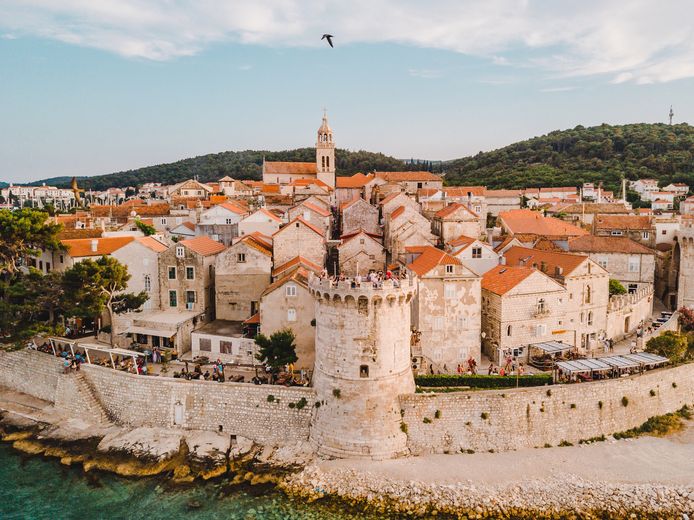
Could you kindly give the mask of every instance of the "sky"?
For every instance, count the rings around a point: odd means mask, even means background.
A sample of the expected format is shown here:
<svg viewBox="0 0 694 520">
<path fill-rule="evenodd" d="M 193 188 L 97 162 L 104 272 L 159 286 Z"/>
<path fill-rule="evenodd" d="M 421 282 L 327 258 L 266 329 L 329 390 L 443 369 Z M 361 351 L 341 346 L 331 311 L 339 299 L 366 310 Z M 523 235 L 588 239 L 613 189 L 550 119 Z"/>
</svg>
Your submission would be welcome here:
<svg viewBox="0 0 694 520">
<path fill-rule="evenodd" d="M 340 0 L 189 0 L 0 0 L 0 180 L 17 183 L 64 175 L 96 175 L 228 150 L 260 149 L 280 150 L 313 145 L 325 107 L 339 148 L 382 152 L 400 158 L 447 160 L 493 149 L 554 130 L 605 123 L 665 122 L 672 104 L 676 122 L 694 122 L 694 3 L 689 0 L 587 0 L 579 1 L 529 0 Z M 335 49 L 319 38 L 325 32 L 333 34 Z"/>
</svg>

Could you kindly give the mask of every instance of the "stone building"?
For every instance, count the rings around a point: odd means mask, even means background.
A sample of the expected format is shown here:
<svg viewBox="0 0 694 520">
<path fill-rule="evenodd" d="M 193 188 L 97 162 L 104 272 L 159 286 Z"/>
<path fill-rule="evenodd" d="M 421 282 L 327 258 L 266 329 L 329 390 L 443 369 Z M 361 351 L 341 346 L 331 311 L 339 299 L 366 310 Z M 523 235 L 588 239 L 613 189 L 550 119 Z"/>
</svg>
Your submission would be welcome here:
<svg viewBox="0 0 694 520">
<path fill-rule="evenodd" d="M 465 267 L 458 259 L 441 250 L 431 246 L 407 247 L 408 269 L 416 274 L 418 279 L 418 291 L 412 302 L 412 326 L 420 333 L 419 346 L 420 351 L 412 354 L 417 357 L 421 357 L 419 364 L 424 370 L 428 367 L 438 373 L 456 373 L 458 364 L 465 365 L 470 356 L 478 363 L 480 362 L 481 302 L 481 277 Z"/>
<path fill-rule="evenodd" d="M 500 254 L 495 251 L 491 244 L 487 243 L 475 238 L 464 236 L 460 236 L 446 244 L 446 248 L 449 253 L 460 260 L 463 265 L 478 275 L 482 275 L 494 267 L 499 264 Z"/>
<path fill-rule="evenodd" d="M 421 206 L 423 214 L 429 218 L 433 217 L 435 213 L 454 203 L 462 204 L 483 219 L 486 218 L 487 211 L 485 195 L 487 189 L 483 186 L 457 186 L 453 187 L 447 187 L 440 189 L 431 189 L 423 188 L 417 191 L 417 201 Z"/>
<path fill-rule="evenodd" d="M 529 267 L 540 270 L 566 287 L 569 296 L 564 303 L 567 317 L 566 328 L 575 331 L 574 341 L 576 346 L 588 351 L 597 347 L 596 341 L 606 333 L 606 318 L 609 299 L 609 273 L 587 256 L 539 250 L 514 246 L 504 253 L 508 265 Z"/>
<path fill-rule="evenodd" d="M 609 272 L 611 278 L 618 280 L 631 293 L 635 293 L 645 286 L 653 288 L 655 277 L 655 250 L 646 247 L 626 237 L 613 237 L 588 235 L 574 239 L 569 242 L 569 252 L 585 253 L 594 261 Z"/>
<path fill-rule="evenodd" d="M 384 228 L 384 244 L 390 255 L 390 263 L 396 263 L 405 254 L 405 250 L 407 246 L 434 245 L 436 242 L 436 238 L 431 232 L 431 225 L 429 221 L 419 213 L 415 211 L 409 206 L 401 206 L 387 215 Z"/>
<path fill-rule="evenodd" d="M 522 359 L 527 358 L 528 346 L 537 343 L 552 341 L 563 341 L 574 346 L 574 335 L 566 315 L 567 289 L 561 284 L 539 270 L 530 267 L 499 265 L 485 273 L 482 279 L 482 318 L 483 346 L 485 353 L 495 364 L 499 364 L 509 355 Z"/>
<path fill-rule="evenodd" d="M 215 277 L 214 268 L 216 256 L 225 249 L 224 245 L 206 236 L 201 236 L 184 240 L 174 244 L 159 256 L 160 307 L 164 310 L 181 310 L 192 311 L 200 315 L 204 315 L 204 321 L 209 321 L 215 318 L 215 298 L 214 285 Z"/>
<path fill-rule="evenodd" d="M 543 238 L 552 242 L 561 249 L 566 250 L 569 239 L 589 234 L 588 232 L 572 224 L 553 217 L 544 217 L 540 212 L 527 209 L 506 211 L 499 213 L 498 222 L 504 232 L 511 236 L 518 236 L 521 241 L 529 240 L 534 241 Z"/>
<path fill-rule="evenodd" d="M 224 244 L 226 246 L 230 245 L 233 239 L 239 236 L 238 225 L 242 218 L 247 215 L 247 210 L 243 207 L 232 202 L 226 202 L 212 206 L 200 214 L 197 226 L 198 235 L 204 235 Z"/>
<path fill-rule="evenodd" d="M 694 309 L 694 227 L 690 221 L 683 222 L 683 226 L 677 234 L 677 243 L 673 252 L 673 255 L 675 259 L 677 275 L 677 308 L 685 307 Z"/>
<path fill-rule="evenodd" d="M 381 228 L 379 224 L 379 214 L 378 209 L 361 198 L 356 198 L 344 203 L 340 206 L 341 214 L 340 226 L 341 228 L 341 235 L 349 234 L 361 229 L 370 234 L 377 235 L 381 235 Z"/>
<path fill-rule="evenodd" d="M 649 248 L 655 248 L 656 242 L 655 229 L 652 216 L 632 215 L 597 215 L 593 224 L 593 234 L 597 236 L 604 236 L 627 237 Z"/>
<path fill-rule="evenodd" d="M 295 364 L 296 369 L 313 370 L 315 355 L 315 302 L 308 288 L 308 272 L 302 268 L 297 268 L 272 283 L 263 293 L 260 300 L 260 332 L 269 337 L 274 332 L 285 329 L 291 329 L 295 335 L 296 352 L 298 360 Z"/>
<path fill-rule="evenodd" d="M 517 210 L 521 209 L 521 200 L 523 195 L 521 190 L 491 190 L 487 189 L 485 192 L 485 201 L 487 205 L 487 212 L 493 216 L 497 216 L 504 211 Z"/>
<path fill-rule="evenodd" d="M 309 439 L 320 455 L 343 458 L 386 459 L 407 453 L 407 436 L 401 427 L 399 395 L 413 393 L 415 388 L 410 362 L 410 303 L 414 295 L 416 279 L 403 280 L 397 288 L 389 279 L 377 290 L 369 283 L 353 289 L 348 282 L 341 282 L 335 287 L 328 281 L 313 277 L 310 283 L 310 289 L 315 299 L 316 325 L 316 363 L 312 381 L 317 398 L 323 404 L 316 408 Z"/>
<path fill-rule="evenodd" d="M 402 206 L 416 213 L 420 213 L 420 205 L 412 198 L 401 191 L 397 191 L 387 196 L 379 202 L 379 205 L 381 213 L 381 217 L 384 221 L 395 210 Z"/>
<path fill-rule="evenodd" d="M 405 193 L 409 195 L 416 195 L 418 189 L 426 188 L 441 189 L 443 186 L 443 181 L 441 177 L 430 172 L 424 171 L 419 172 L 409 171 L 404 172 L 374 172 L 375 177 L 388 183 L 395 183 L 401 186 Z"/>
<path fill-rule="evenodd" d="M 357 173 L 350 177 L 336 177 L 336 187 L 335 194 L 336 204 L 339 205 L 358 198 L 362 198 L 366 200 L 371 200 L 371 193 L 368 186 L 374 178 L 373 174 Z"/>
<path fill-rule="evenodd" d="M 116 237 L 103 237 L 72 239 L 61 240 L 61 244 L 65 247 L 65 251 L 53 250 L 48 250 L 42 251 L 40 255 L 29 259 L 29 264 L 45 274 L 52 270 L 56 270 L 62 272 L 72 267 L 77 263 L 86 259 L 96 260 L 102 256 L 112 255 L 117 250 L 133 241 L 136 238 L 132 236 L 118 236 Z"/>
<path fill-rule="evenodd" d="M 261 208 L 242 219 L 238 224 L 239 236 L 244 236 L 257 232 L 269 237 L 279 230 L 282 223 L 282 219 L 270 211 L 265 208 Z"/>
<path fill-rule="evenodd" d="M 159 276 L 159 255 L 166 251 L 169 246 L 152 236 L 146 237 L 139 237 L 113 252 L 112 256 L 128 268 L 128 272 L 131 276 L 126 291 L 136 293 L 143 291 L 147 293 L 148 299 L 143 306 L 143 310 L 160 309 Z"/>
<path fill-rule="evenodd" d="M 272 271 L 272 280 L 273 282 L 283 277 L 298 268 L 303 268 L 306 272 L 318 275 L 324 270 L 323 266 L 316 264 L 305 258 L 300 256 L 298 256 L 280 265 L 275 265 Z"/>
<path fill-rule="evenodd" d="M 309 202 L 305 202 L 293 207 L 288 210 L 288 218 L 291 222 L 298 217 L 301 217 L 304 221 L 313 225 L 323 230 L 324 236 L 328 239 L 330 235 L 332 217 L 332 213 L 328 210 L 321 206 L 313 204 Z"/>
<path fill-rule="evenodd" d="M 355 276 L 359 274 L 363 276 L 367 274 L 372 270 L 377 271 L 385 269 L 386 256 L 384 247 L 378 239 L 362 230 L 343 236 L 338 247 L 340 273 L 350 276 Z"/>
<path fill-rule="evenodd" d="M 452 203 L 435 213 L 432 220 L 432 232 L 439 237 L 441 245 L 462 235 L 479 238 L 482 234 L 484 223 L 480 221 L 479 215 L 474 212 L 465 205 L 460 203 Z"/>
<path fill-rule="evenodd" d="M 318 265 L 324 265 L 326 252 L 325 243 L 325 230 L 312 223 L 308 222 L 301 217 L 297 217 L 286 225 L 278 230 L 273 236 L 273 246 L 274 262 L 275 266 L 279 266 L 296 257 L 301 256 Z"/>
<path fill-rule="evenodd" d="M 316 162 L 279 162 L 263 161 L 262 172 L 262 179 L 264 184 L 289 184 L 296 179 L 317 179 L 334 189 L 335 185 L 335 144 L 332 130 L 328 124 L 327 115 L 324 114 L 322 123 L 317 132 L 316 153 Z"/>
<path fill-rule="evenodd" d="M 191 197 L 203 199 L 206 199 L 215 192 L 213 188 L 208 185 L 193 179 L 189 179 L 171 187 L 168 191 L 168 195 L 170 198 L 177 197 Z"/>
<path fill-rule="evenodd" d="M 216 315 L 218 319 L 240 321 L 248 319 L 259 311 L 260 296 L 271 283 L 272 261 L 272 244 L 270 239 L 258 233 L 253 233 L 242 238 L 216 257 L 215 266 Z"/>
</svg>

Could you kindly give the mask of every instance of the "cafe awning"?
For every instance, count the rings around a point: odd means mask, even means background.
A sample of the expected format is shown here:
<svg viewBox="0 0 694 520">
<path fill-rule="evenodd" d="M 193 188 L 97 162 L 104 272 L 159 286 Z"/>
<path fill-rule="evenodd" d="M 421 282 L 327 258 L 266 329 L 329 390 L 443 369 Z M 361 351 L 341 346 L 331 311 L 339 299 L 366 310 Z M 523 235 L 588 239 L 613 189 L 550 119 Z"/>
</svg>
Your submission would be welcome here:
<svg viewBox="0 0 694 520">
<path fill-rule="evenodd" d="M 612 367 L 600 359 L 594 358 L 584 359 L 566 361 L 561 361 L 556 363 L 556 368 L 568 373 L 591 373 L 595 371 L 603 371 L 610 370 Z"/>
<path fill-rule="evenodd" d="M 569 351 L 573 350 L 573 346 L 568 344 L 556 341 L 549 341 L 551 342 L 546 342 L 531 344 L 530 347 L 538 349 L 543 351 L 548 354 L 552 354 Z"/>
<path fill-rule="evenodd" d="M 139 334 L 143 335 L 154 336 L 169 338 L 173 336 L 177 333 L 177 329 L 157 329 L 149 327 L 145 327 L 132 325 L 125 330 L 125 333 Z"/>
</svg>

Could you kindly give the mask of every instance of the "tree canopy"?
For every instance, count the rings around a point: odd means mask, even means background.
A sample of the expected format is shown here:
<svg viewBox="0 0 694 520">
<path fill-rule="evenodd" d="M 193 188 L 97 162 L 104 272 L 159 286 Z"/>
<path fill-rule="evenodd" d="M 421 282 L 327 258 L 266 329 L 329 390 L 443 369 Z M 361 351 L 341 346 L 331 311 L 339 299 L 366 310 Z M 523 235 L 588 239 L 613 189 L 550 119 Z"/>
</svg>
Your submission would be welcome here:
<svg viewBox="0 0 694 520">
<path fill-rule="evenodd" d="M 262 334 L 258 334 L 255 338 L 255 342 L 260 347 L 256 358 L 270 367 L 276 372 L 286 365 L 296 362 L 298 358 L 296 354 L 295 335 L 291 329 L 284 329 L 275 332 L 268 337 Z"/>
<path fill-rule="evenodd" d="M 686 359 L 688 355 L 688 338 L 686 334 L 672 331 L 667 331 L 656 337 L 649 339 L 646 345 L 646 351 L 652 353 L 660 355 L 668 358 L 675 363 L 680 362 Z"/>
<path fill-rule="evenodd" d="M 12 274 L 16 272 L 20 259 L 30 255 L 36 255 L 42 250 L 59 250 L 63 248 L 57 235 L 62 225 L 47 222 L 48 212 L 25 208 L 13 211 L 4 209 L 0 211 L 0 228 L 2 232 L 0 236 L 0 272 Z"/>
</svg>

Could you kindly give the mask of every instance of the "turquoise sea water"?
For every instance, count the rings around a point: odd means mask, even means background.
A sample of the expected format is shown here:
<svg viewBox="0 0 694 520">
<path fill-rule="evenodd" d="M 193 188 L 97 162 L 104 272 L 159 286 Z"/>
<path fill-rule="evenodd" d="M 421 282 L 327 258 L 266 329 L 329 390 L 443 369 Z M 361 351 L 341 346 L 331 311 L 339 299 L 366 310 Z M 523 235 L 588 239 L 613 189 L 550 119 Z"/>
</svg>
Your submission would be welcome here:
<svg viewBox="0 0 694 520">
<path fill-rule="evenodd" d="M 126 479 L 103 473 L 86 474 L 79 469 L 62 466 L 56 460 L 24 456 L 3 443 L 0 447 L 0 519 L 49 519 L 53 520 L 76 519 L 170 519 L 280 520 L 305 519 L 346 520 L 350 519 L 371 520 L 384 517 L 356 512 L 341 511 L 339 506 L 316 503 L 306 504 L 291 500 L 280 493 L 263 486 L 243 489 L 233 488 L 223 482 L 197 484 L 182 488 L 168 485 L 160 479 Z"/>
</svg>

